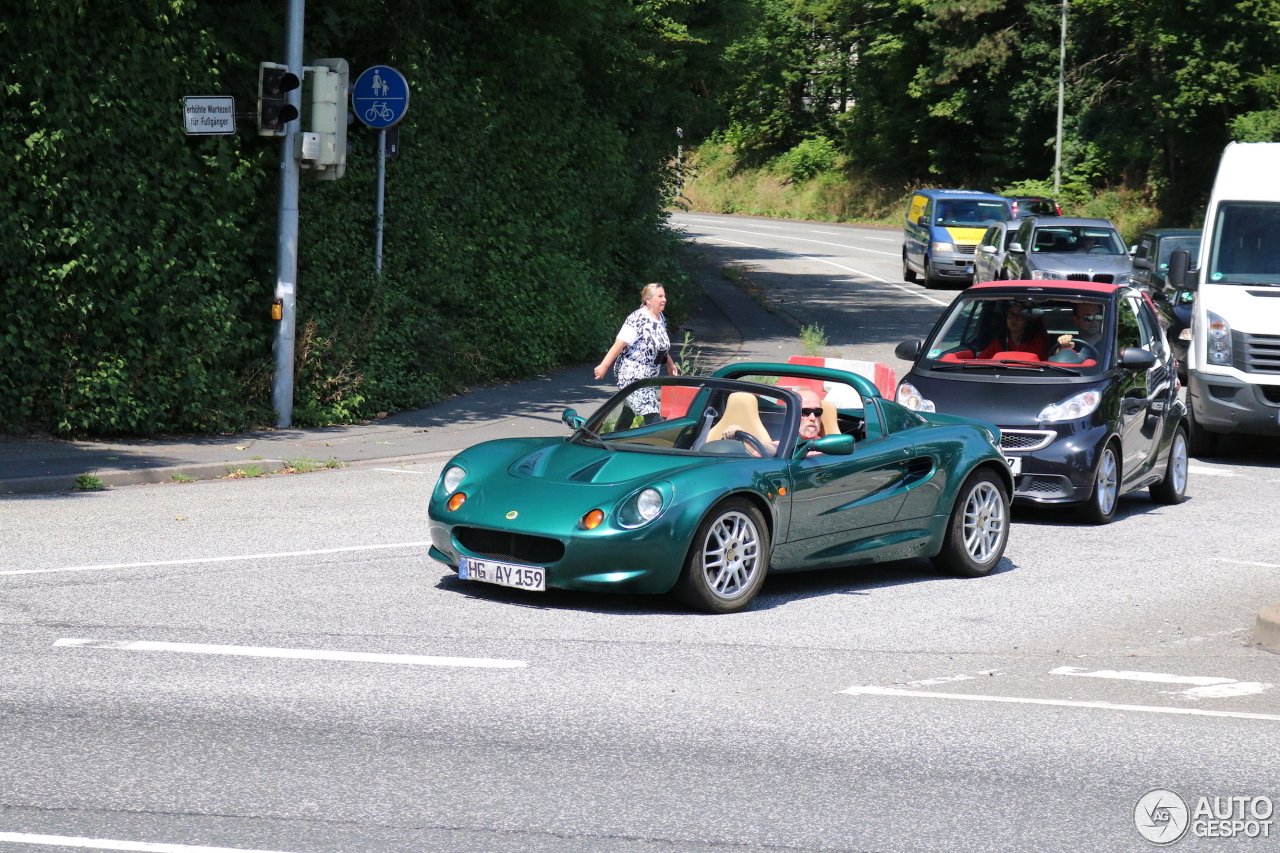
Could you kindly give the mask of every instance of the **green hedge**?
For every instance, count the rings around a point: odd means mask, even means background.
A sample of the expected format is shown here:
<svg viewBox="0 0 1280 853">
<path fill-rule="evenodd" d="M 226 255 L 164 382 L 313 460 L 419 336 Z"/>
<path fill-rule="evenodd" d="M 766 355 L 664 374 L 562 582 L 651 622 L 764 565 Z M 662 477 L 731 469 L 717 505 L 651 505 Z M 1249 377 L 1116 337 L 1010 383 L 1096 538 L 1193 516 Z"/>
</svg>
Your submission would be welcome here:
<svg viewBox="0 0 1280 853">
<path fill-rule="evenodd" d="M 306 57 L 346 56 L 354 73 L 375 63 L 392 64 L 410 79 L 413 100 L 402 128 L 402 156 L 388 166 L 384 275 L 372 274 L 376 135 L 354 125 L 346 177 L 336 182 L 302 181 L 295 423 L 312 426 L 417 406 L 481 381 L 524 376 L 598 356 L 646 279 L 671 281 L 678 311 L 683 294 L 662 212 L 679 115 L 690 107 L 688 29 L 697 24 L 695 4 L 672 3 L 661 20 L 629 2 L 373 3 L 359 7 L 313 0 L 308 5 Z M 203 432 L 269 422 L 271 320 L 279 141 L 256 137 L 252 122 L 241 122 L 238 137 L 191 139 L 181 132 L 179 99 L 186 94 L 233 94 L 241 111 L 253 109 L 258 60 L 280 59 L 283 1 L 26 0 L 0 24 L 0 61 L 7 68 L 0 126 L 0 181 L 7 195 L 0 234 L 0 429 L 81 433 Z"/>
</svg>

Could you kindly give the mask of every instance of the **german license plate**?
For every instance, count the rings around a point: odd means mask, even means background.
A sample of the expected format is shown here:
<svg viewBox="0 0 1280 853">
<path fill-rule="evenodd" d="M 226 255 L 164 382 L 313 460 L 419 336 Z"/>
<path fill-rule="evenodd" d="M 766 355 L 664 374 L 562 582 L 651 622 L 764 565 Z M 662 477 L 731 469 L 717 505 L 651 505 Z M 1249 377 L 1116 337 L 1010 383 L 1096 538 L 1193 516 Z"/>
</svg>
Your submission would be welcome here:
<svg viewBox="0 0 1280 853">
<path fill-rule="evenodd" d="M 538 567 L 510 564 L 464 556 L 459 557 L 459 578 L 534 591 L 545 591 L 545 569 Z"/>
<path fill-rule="evenodd" d="M 1005 460 L 1010 468 L 1011 473 L 1015 476 L 1021 475 L 1022 456 L 1005 456 Z"/>
</svg>

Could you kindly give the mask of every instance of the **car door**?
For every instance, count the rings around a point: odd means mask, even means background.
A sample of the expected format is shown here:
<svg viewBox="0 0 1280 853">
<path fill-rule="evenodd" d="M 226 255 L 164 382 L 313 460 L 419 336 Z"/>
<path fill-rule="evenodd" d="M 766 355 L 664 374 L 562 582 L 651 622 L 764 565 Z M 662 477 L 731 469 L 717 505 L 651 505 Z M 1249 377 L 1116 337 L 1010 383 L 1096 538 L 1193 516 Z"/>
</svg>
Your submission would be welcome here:
<svg viewBox="0 0 1280 853">
<path fill-rule="evenodd" d="M 1159 413 L 1168 397 L 1171 380 L 1167 354 L 1161 340 L 1163 336 L 1145 300 L 1131 292 L 1117 301 L 1117 355 L 1127 347 L 1141 347 L 1157 356 L 1156 364 L 1147 370 L 1120 367 L 1123 390 L 1121 397 L 1122 481 L 1127 485 L 1143 477 L 1149 471 L 1162 419 Z"/>
<path fill-rule="evenodd" d="M 1019 243 L 1022 247 L 1022 252 L 1016 252 L 1006 249 L 1003 265 L 1002 278 L 1012 280 L 1021 280 L 1027 277 L 1024 273 L 1026 258 L 1026 253 L 1029 247 L 1034 221 L 1032 217 L 1023 220 L 1014 237 L 1008 244 Z"/>
<path fill-rule="evenodd" d="M 910 204 L 905 225 L 906 244 L 905 249 L 909 265 L 919 272 L 923 271 L 924 256 L 930 230 L 928 225 L 920 226 L 917 221 L 924 216 L 926 223 L 931 221 L 931 200 L 925 195 L 914 195 Z"/>
<path fill-rule="evenodd" d="M 974 268 L 974 282 L 979 283 L 997 279 L 996 270 L 996 265 L 1004 229 L 1003 225 L 989 227 L 983 236 L 975 253 Z M 990 251 L 993 247 L 997 251 Z"/>
<path fill-rule="evenodd" d="M 864 398 L 867 438 L 857 444 L 850 456 L 813 455 L 791 462 L 791 517 L 788 536 L 788 550 L 793 552 L 789 562 L 804 562 L 810 565 L 839 564 L 854 544 L 868 535 L 868 528 L 894 523 L 906 494 L 905 486 L 914 445 L 908 433 L 889 433 L 884 428 L 882 416 L 874 399 Z"/>
</svg>

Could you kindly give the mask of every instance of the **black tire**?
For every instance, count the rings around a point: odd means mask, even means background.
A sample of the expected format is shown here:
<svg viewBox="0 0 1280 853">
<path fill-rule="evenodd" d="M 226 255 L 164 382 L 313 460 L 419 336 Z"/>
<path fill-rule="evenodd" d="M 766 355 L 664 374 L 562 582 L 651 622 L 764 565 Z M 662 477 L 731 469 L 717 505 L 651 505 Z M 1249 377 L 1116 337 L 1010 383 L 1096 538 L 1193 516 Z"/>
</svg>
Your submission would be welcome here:
<svg viewBox="0 0 1280 853">
<path fill-rule="evenodd" d="M 945 533 L 941 552 L 931 560 L 940 571 L 962 577 L 981 577 L 990 574 L 1000 562 L 1007 544 L 1010 520 L 1010 502 L 1003 483 L 995 473 L 984 469 L 973 472 L 965 482 L 957 495 Z"/>
<path fill-rule="evenodd" d="M 1179 424 L 1170 447 L 1168 462 L 1163 480 L 1149 487 L 1149 492 L 1152 500 L 1160 504 L 1173 505 L 1179 504 L 1185 499 L 1188 476 L 1188 460 L 1190 456 L 1185 426 Z"/>
<path fill-rule="evenodd" d="M 917 275 L 913 269 L 911 269 L 907 262 L 905 250 L 903 256 L 903 280 L 907 282 L 915 282 L 917 278 Z"/>
<path fill-rule="evenodd" d="M 1194 403 L 1188 399 L 1188 452 L 1191 457 L 1198 458 L 1203 458 L 1215 455 L 1219 447 L 1219 435 L 1209 431 L 1197 422 L 1194 415 Z"/>
<path fill-rule="evenodd" d="M 930 259 L 926 259 L 924 263 L 924 272 L 922 280 L 923 286 L 927 289 L 933 289 L 941 286 L 941 281 L 934 276 Z"/>
<path fill-rule="evenodd" d="M 1089 498 L 1080 509 L 1085 522 L 1096 525 L 1104 525 L 1110 523 L 1114 518 L 1120 495 L 1121 477 L 1120 460 L 1114 443 L 1109 443 L 1100 455 L 1093 477 L 1093 490 Z"/>
<path fill-rule="evenodd" d="M 769 565 L 770 549 L 769 531 L 761 512 L 749 501 L 742 498 L 729 498 L 712 509 L 703 520 L 694 535 L 685 564 L 673 590 L 678 598 L 692 608 L 715 614 L 733 613 L 742 610 L 753 600 L 763 583 Z M 719 567 L 714 561 L 717 551 L 723 555 Z"/>
</svg>

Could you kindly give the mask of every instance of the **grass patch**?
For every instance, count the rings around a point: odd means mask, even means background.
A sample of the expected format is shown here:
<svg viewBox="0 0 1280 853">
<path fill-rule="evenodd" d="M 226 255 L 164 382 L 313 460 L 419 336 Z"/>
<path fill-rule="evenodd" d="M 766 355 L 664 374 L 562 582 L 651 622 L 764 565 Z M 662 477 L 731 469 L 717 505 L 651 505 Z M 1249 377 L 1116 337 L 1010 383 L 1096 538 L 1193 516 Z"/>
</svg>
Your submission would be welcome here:
<svg viewBox="0 0 1280 853">
<path fill-rule="evenodd" d="M 291 459 L 287 458 L 282 460 L 284 466 L 283 473 L 307 473 L 316 470 L 321 467 L 321 463 L 317 460 L 303 457 Z"/>
<path fill-rule="evenodd" d="M 828 338 L 821 326 L 813 324 L 801 328 L 799 337 L 806 356 L 821 357 L 829 342 Z"/>
<path fill-rule="evenodd" d="M 262 476 L 267 472 L 263 467 L 255 465 L 251 465 L 240 468 L 227 467 L 228 473 L 224 479 L 231 479 L 254 478 Z"/>
<path fill-rule="evenodd" d="M 346 464 L 342 462 L 332 455 L 323 463 L 323 467 L 327 469 L 333 469 L 346 467 Z"/>
<path fill-rule="evenodd" d="M 171 475 L 171 482 L 180 483 L 188 483 L 195 482 L 197 478 L 180 473 L 175 473 Z"/>
<path fill-rule="evenodd" d="M 730 265 L 721 266 L 720 275 L 726 280 L 736 283 L 745 280 L 745 273 L 741 268 Z"/>
<path fill-rule="evenodd" d="M 92 491 L 105 489 L 105 485 L 99 477 L 89 474 L 81 474 L 75 479 L 74 489 L 82 491 Z"/>
</svg>

